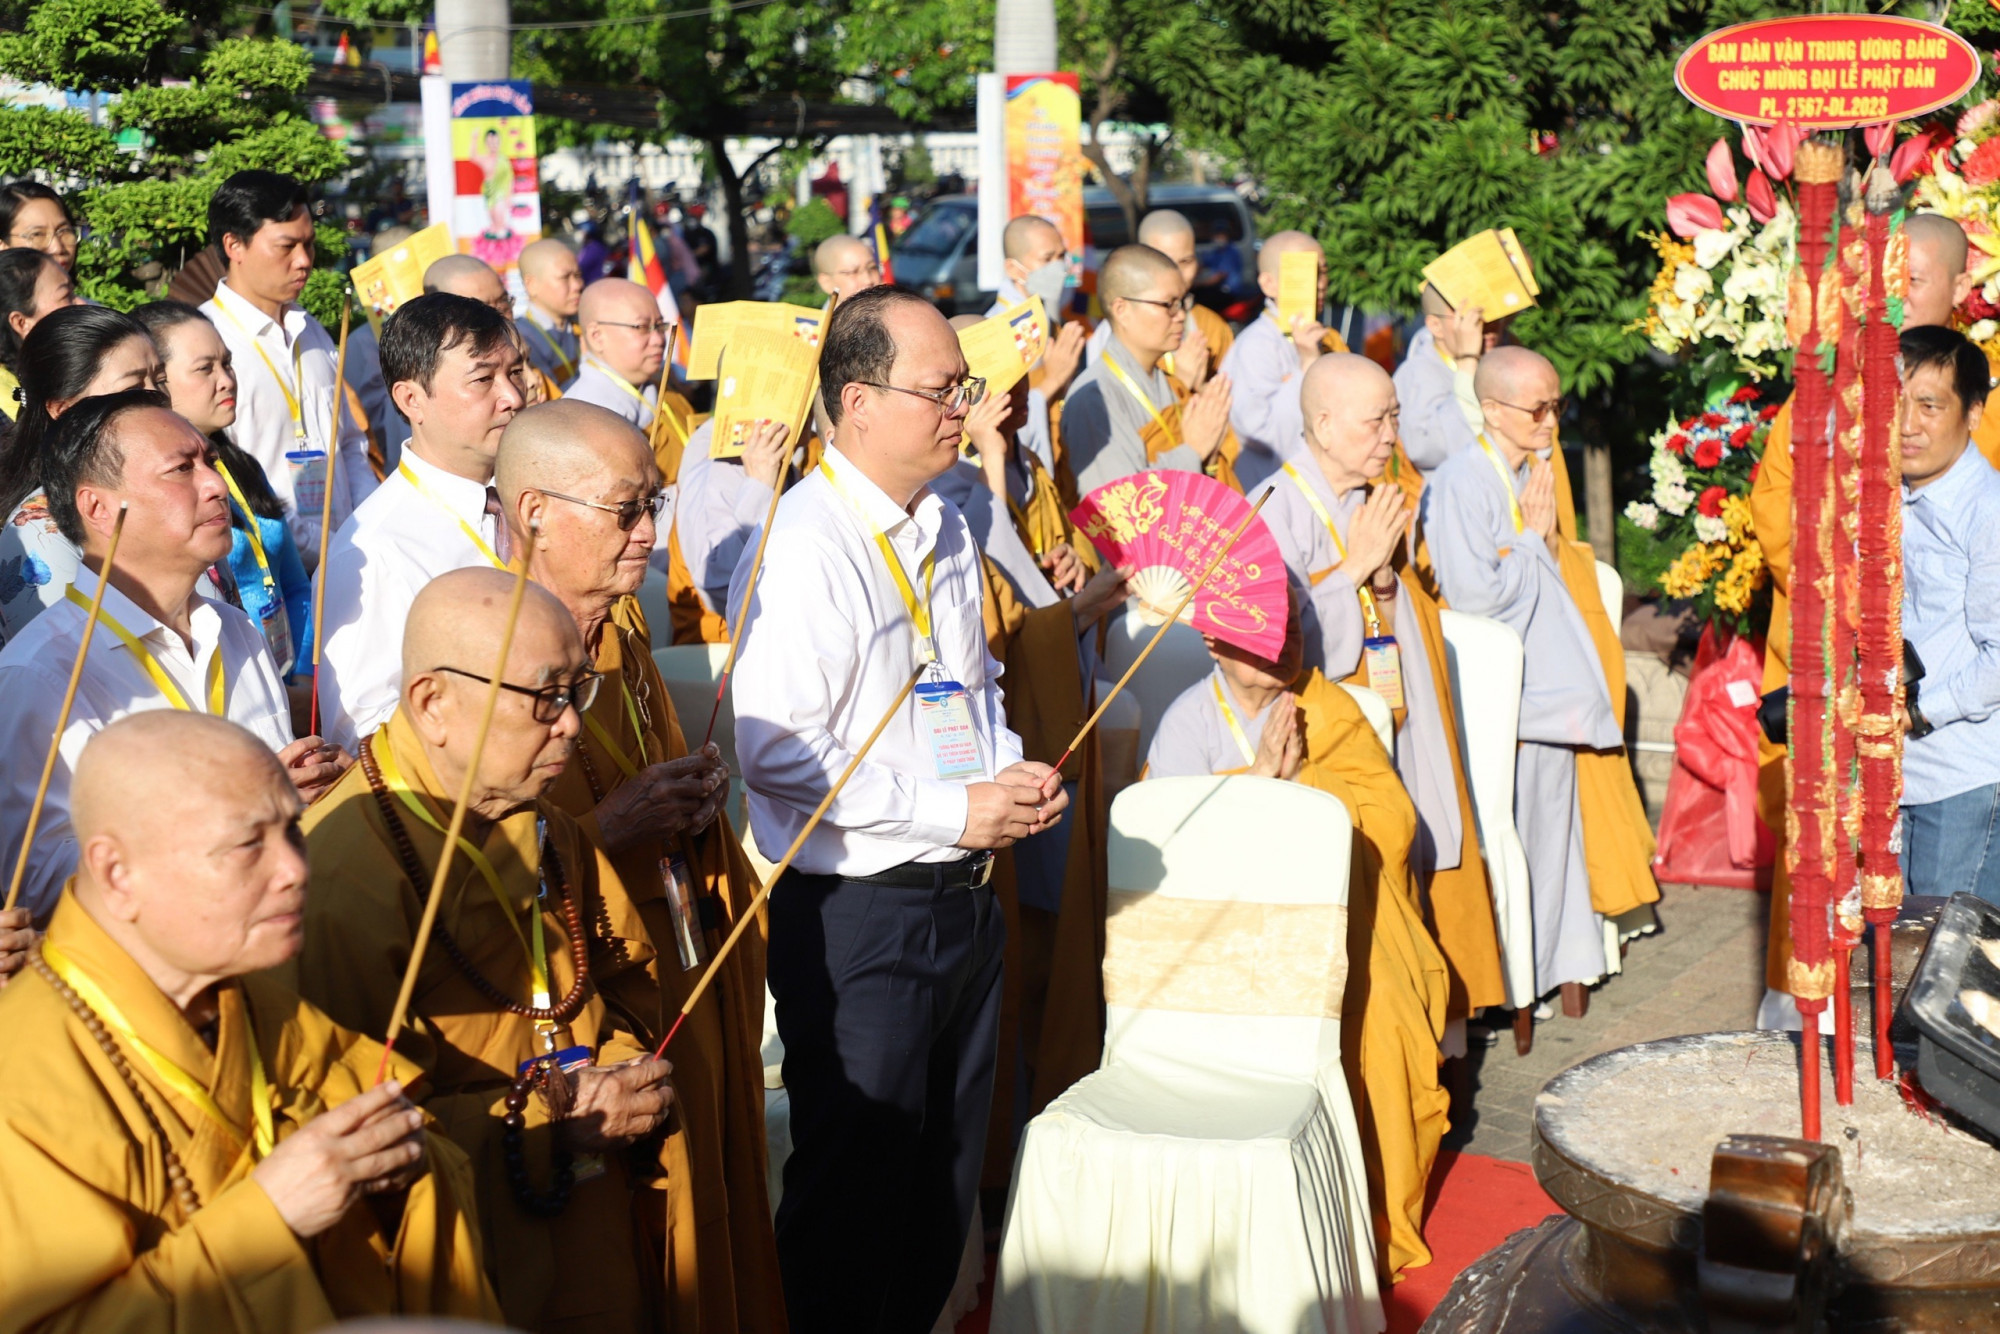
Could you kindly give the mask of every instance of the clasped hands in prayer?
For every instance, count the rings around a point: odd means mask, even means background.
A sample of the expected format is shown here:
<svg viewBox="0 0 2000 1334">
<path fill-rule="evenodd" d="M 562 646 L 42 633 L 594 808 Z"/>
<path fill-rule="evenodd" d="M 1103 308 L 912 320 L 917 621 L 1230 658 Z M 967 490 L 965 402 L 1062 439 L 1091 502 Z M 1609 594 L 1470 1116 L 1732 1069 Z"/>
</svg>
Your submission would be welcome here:
<svg viewBox="0 0 2000 1334">
<path fill-rule="evenodd" d="M 956 845 L 971 850 L 1001 849 L 1056 825 L 1069 804 L 1069 796 L 1057 770 L 1040 762 L 1022 761 L 1001 770 L 992 781 L 967 785 L 968 807 L 965 827 Z"/>
<path fill-rule="evenodd" d="M 1395 579 L 1391 562 L 1410 525 L 1412 515 L 1405 494 L 1393 484 L 1376 485 L 1349 521 L 1344 556 L 1336 568 L 1348 576 L 1356 588 L 1372 586 L 1378 596 L 1393 596 Z"/>
<path fill-rule="evenodd" d="M 614 789 L 595 807 L 600 846 L 608 853 L 617 854 L 646 839 L 666 840 L 705 829 L 715 818 L 728 798 L 729 769 L 713 742 L 679 759 L 650 765 Z"/>
<path fill-rule="evenodd" d="M 1560 554 L 1554 487 L 1554 473 L 1552 465 L 1546 461 L 1536 461 L 1531 467 L 1528 481 L 1523 487 L 1519 502 L 1524 522 L 1528 529 L 1542 537 L 1552 556 L 1559 558 Z"/>
<path fill-rule="evenodd" d="M 1250 775 L 1289 781 L 1296 777 L 1302 763 L 1305 737 L 1297 697 L 1287 691 L 1277 699 L 1269 711 L 1250 771 Z"/>
</svg>

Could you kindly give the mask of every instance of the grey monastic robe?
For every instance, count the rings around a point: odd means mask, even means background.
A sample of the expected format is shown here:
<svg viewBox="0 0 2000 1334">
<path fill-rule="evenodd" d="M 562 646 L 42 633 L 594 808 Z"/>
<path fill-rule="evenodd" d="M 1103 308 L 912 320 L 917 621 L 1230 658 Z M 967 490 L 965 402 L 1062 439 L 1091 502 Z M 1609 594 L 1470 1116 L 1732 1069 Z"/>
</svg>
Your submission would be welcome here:
<svg viewBox="0 0 2000 1334">
<path fill-rule="evenodd" d="M 1300 394 L 1304 376 L 1295 342 L 1279 328 L 1273 306 L 1243 328 L 1220 363 L 1220 370 L 1229 377 L 1232 393 L 1230 421 L 1242 446 L 1233 468 L 1246 494 L 1251 494 L 1286 463 L 1306 460 Z"/>
<path fill-rule="evenodd" d="M 1107 344 L 1105 354 L 1080 374 L 1067 393 L 1061 421 L 1062 435 L 1081 495 L 1107 483 L 1151 468 L 1203 472 L 1203 460 L 1192 448 L 1182 444 L 1149 462 L 1142 435 L 1154 416 L 1106 367 L 1114 360 L 1162 418 L 1178 401 L 1168 375 L 1160 366 L 1146 372 L 1119 339 L 1113 336 Z"/>
</svg>

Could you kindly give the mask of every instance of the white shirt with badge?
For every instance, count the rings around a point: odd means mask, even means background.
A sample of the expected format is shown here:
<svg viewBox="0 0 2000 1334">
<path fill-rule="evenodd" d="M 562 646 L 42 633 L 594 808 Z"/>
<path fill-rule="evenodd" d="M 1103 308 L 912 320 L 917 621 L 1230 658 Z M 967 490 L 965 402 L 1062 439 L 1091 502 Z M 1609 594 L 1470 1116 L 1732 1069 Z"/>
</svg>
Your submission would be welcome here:
<svg viewBox="0 0 2000 1334">
<path fill-rule="evenodd" d="M 45 921 L 66 878 L 75 871 L 77 852 L 69 814 L 70 777 L 86 743 L 107 724 L 130 713 L 181 707 L 223 715 L 254 733 L 276 752 L 294 741 L 287 694 L 259 627 L 234 607 L 195 594 L 190 615 L 191 646 L 113 587 L 107 589 L 38 827 L 23 887 L 22 903 Z M 0 830 L 5 830 L 5 864 L 11 872 L 87 614 L 85 590 L 72 586 L 69 595 L 42 613 L 0 653 L 0 750 L 12 758 L 0 787 Z M 95 592 L 95 576 L 85 582 Z"/>
<path fill-rule="evenodd" d="M 997 663 L 988 652 L 982 619 L 980 554 L 960 512 L 926 486 L 906 512 L 833 448 L 827 449 L 823 465 L 781 500 L 751 606 L 743 606 L 753 547 L 740 560 L 730 591 L 730 621 L 749 615 L 732 681 L 738 759 L 749 790 L 748 811 L 757 846 L 773 856 L 787 848 L 926 654 L 916 622 L 927 609 L 935 658 L 793 862 L 805 874 L 869 875 L 908 862 L 946 862 L 969 855 L 955 844 L 967 823 L 967 784 L 987 780 L 1022 758 L 1020 740 L 1006 725 Z M 894 553 L 902 579 L 889 566 L 877 537 Z"/>
</svg>

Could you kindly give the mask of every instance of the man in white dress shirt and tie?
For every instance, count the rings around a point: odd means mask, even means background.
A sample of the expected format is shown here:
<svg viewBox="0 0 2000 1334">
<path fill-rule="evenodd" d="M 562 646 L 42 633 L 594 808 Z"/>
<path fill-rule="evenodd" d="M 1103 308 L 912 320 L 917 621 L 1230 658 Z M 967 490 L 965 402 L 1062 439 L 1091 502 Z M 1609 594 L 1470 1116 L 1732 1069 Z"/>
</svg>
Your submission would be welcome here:
<svg viewBox="0 0 2000 1334">
<path fill-rule="evenodd" d="M 525 404 L 515 373 L 520 359 L 508 320 L 482 302 L 447 293 L 427 293 L 404 304 L 383 324 L 380 359 L 393 402 L 412 429 L 396 470 L 336 533 L 329 547 L 325 579 L 325 626 L 320 683 L 323 729 L 349 753 L 394 711 L 399 697 L 403 624 L 417 593 L 438 574 L 469 566 L 505 566 L 506 536 L 492 477 L 501 434 Z"/>
<path fill-rule="evenodd" d="M 260 464 L 275 494 L 286 507 L 289 528 L 309 571 L 318 558 L 323 487 L 332 487 L 331 521 L 337 528 L 377 485 L 367 459 L 367 437 L 350 413 L 342 412 L 337 441 L 331 443 L 337 346 L 328 331 L 296 302 L 314 265 L 313 223 L 304 186 L 290 177 L 249 169 L 232 175 L 218 188 L 209 205 L 209 237 L 229 266 L 213 297 L 201 306 L 230 350 L 238 382 L 237 416 L 227 435 Z"/>
<path fill-rule="evenodd" d="M 64 536 L 79 544 L 89 571 L 68 598 L 43 612 L 0 653 L 0 745 L 11 759 L 0 785 L 0 819 L 7 869 L 13 867 L 103 560 L 121 503 L 129 506 L 115 564 L 68 721 L 24 880 L 22 903 L 44 922 L 76 863 L 77 849 L 69 818 L 70 775 L 86 743 L 108 723 L 129 713 L 170 708 L 217 714 L 246 727 L 272 748 L 307 802 L 338 777 L 351 760 L 310 737 L 294 740 L 288 698 L 259 628 L 242 611 L 194 592 L 201 575 L 227 557 L 231 540 L 227 484 L 210 463 L 210 444 L 154 391 L 132 390 L 84 400 L 61 418 L 46 441 L 44 472 L 51 513 Z"/>
<path fill-rule="evenodd" d="M 657 403 L 657 380 L 674 326 L 662 318 L 657 301 L 645 287 L 622 278 L 605 278 L 585 288 L 578 306 L 583 361 L 576 379 L 565 390 L 563 395 L 606 407 L 644 432 L 651 427 Z"/>
<path fill-rule="evenodd" d="M 960 512 L 928 486 L 957 460 L 965 413 L 984 385 L 969 380 L 955 333 L 931 305 L 907 291 L 882 286 L 857 294 L 830 317 L 821 355 L 822 387 L 835 434 L 821 468 L 781 500 L 754 597 L 744 606 L 749 558 L 739 566 L 731 591 L 732 619 L 747 619 L 734 684 L 737 746 L 758 847 L 786 848 L 920 663 L 918 693 L 903 703 L 776 888 L 770 907 L 769 983 L 776 1000 L 794 1143 L 776 1226 L 790 1325 L 796 1331 L 929 1331 L 952 1286 L 973 1214 L 994 1078 L 1004 927 L 990 881 L 992 851 L 1053 826 L 1068 800 L 1048 766 L 1025 761 L 1004 717 L 998 671 L 983 638 L 979 553 Z"/>
</svg>

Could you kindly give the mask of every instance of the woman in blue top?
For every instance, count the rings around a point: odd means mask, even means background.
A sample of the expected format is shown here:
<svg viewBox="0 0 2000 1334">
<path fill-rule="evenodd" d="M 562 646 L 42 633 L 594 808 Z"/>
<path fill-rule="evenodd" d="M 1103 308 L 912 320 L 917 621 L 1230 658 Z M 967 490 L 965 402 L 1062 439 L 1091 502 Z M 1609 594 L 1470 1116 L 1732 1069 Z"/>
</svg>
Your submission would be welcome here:
<svg viewBox="0 0 2000 1334">
<path fill-rule="evenodd" d="M 137 308 L 132 314 L 150 331 L 164 365 L 164 388 L 175 410 L 210 438 L 215 450 L 215 466 L 223 474 L 231 495 L 232 546 L 229 563 L 243 609 L 261 624 L 280 674 L 289 678 L 311 663 L 311 586 L 286 525 L 282 503 L 274 496 L 261 466 L 223 433 L 235 421 L 237 383 L 228 349 L 210 321 L 194 307 L 177 301 L 162 301 Z"/>
</svg>

